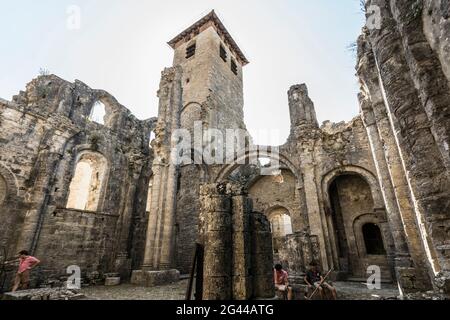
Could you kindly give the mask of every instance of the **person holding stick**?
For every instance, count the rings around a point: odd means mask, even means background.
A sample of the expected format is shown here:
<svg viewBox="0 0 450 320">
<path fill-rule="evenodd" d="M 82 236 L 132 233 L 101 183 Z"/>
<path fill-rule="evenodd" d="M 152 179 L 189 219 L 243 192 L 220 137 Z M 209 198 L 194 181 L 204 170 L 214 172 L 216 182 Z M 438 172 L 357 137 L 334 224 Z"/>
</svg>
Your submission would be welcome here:
<svg viewBox="0 0 450 320">
<path fill-rule="evenodd" d="M 328 289 L 331 293 L 333 297 L 333 300 L 337 300 L 337 293 L 335 288 L 325 280 L 327 279 L 322 276 L 317 263 L 313 261 L 309 266 L 310 267 L 305 276 L 304 280 L 308 286 L 308 288 L 306 291 L 305 296 L 308 300 L 312 299 L 313 295 L 318 291 L 321 297 L 321 299 L 325 299 L 324 288 Z M 308 293 L 311 288 L 315 290 L 312 296 L 308 298 Z M 325 276 L 328 277 L 330 272 Z"/>
</svg>

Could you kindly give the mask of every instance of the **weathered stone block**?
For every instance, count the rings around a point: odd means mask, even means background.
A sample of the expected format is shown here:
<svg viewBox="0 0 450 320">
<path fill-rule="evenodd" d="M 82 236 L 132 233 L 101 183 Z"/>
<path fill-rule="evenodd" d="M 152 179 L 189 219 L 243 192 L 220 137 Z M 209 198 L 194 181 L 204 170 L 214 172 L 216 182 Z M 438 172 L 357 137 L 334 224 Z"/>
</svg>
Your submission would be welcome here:
<svg viewBox="0 0 450 320">
<path fill-rule="evenodd" d="M 178 270 L 149 271 L 143 270 L 135 270 L 132 274 L 131 283 L 135 285 L 147 287 L 151 287 L 163 285 L 172 283 L 180 281 L 180 274 Z"/>
<path fill-rule="evenodd" d="M 105 286 L 115 286 L 120 285 L 121 281 L 121 278 L 119 277 L 107 277 L 105 280 Z"/>
</svg>

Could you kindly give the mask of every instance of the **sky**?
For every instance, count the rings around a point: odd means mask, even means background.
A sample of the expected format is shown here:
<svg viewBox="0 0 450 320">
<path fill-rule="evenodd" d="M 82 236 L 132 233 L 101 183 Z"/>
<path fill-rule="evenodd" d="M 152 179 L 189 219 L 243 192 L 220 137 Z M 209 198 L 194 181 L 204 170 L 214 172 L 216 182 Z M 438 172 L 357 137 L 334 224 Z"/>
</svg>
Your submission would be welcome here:
<svg viewBox="0 0 450 320">
<path fill-rule="evenodd" d="M 244 68 L 245 121 L 256 142 L 263 144 L 282 144 L 289 134 L 289 112 L 287 92 L 291 85 L 304 83 L 308 85 L 310 97 L 314 101 L 319 122 L 330 120 L 334 122 L 348 121 L 358 114 L 359 108 L 357 100 L 358 82 L 355 76 L 355 54 L 347 47 L 356 40 L 365 21 L 358 0 L 193 0 L 189 1 L 175 0 L 156 1 L 152 0 L 0 0 L 0 89 L 0 97 L 10 100 L 44 69 L 68 81 L 81 80 L 92 88 L 106 90 L 140 119 L 157 116 L 158 100 L 156 95 L 162 70 L 172 65 L 173 50 L 167 45 L 168 41 L 210 11 L 215 10 L 251 63 Z M 258 141 L 259 132 L 263 130 L 279 131 L 275 141 Z M 80 28 L 73 28 L 74 14 L 73 7 L 80 12 Z"/>
</svg>

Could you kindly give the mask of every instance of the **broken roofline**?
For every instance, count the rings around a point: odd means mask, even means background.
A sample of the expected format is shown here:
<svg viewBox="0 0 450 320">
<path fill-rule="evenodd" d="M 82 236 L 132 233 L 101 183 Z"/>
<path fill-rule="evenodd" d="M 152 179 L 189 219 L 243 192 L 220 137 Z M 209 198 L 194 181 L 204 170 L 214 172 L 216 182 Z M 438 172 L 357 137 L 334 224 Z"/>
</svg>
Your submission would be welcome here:
<svg viewBox="0 0 450 320">
<path fill-rule="evenodd" d="M 243 67 L 250 62 L 247 59 L 222 22 L 217 15 L 213 9 L 209 14 L 202 18 L 170 41 L 168 43 L 174 50 L 177 43 L 203 26 L 209 22 L 213 22 L 216 29 L 220 36 L 224 38 L 226 43 L 235 53 Z"/>
</svg>

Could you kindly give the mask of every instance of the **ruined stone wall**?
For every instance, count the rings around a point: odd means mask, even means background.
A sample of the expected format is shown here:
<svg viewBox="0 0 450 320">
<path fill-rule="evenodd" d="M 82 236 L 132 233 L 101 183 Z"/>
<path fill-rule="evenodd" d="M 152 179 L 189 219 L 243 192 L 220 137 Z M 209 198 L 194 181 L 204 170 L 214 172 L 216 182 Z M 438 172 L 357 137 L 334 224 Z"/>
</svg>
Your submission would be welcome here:
<svg viewBox="0 0 450 320">
<path fill-rule="evenodd" d="M 329 189 L 333 181 L 341 175 L 352 174 L 362 177 L 369 186 L 371 195 L 374 199 L 373 203 L 359 213 L 345 218 L 345 224 L 351 232 L 350 236 L 356 237 L 353 225 L 358 216 L 369 213 L 375 215 L 376 211 L 385 210 L 385 206 L 376 177 L 376 168 L 369 145 L 368 136 L 361 118 L 357 117 L 347 123 L 334 124 L 327 122 L 319 128 L 315 114 L 314 105 L 308 95 L 308 91 L 305 85 L 295 85 L 288 92 L 291 116 L 291 134 L 286 144 L 281 147 L 281 153 L 286 154 L 289 159 L 298 159 L 298 165 L 303 181 L 296 181 L 299 188 L 300 202 L 306 202 L 307 229 L 310 234 L 316 236 L 321 252 L 320 261 L 324 269 L 339 268 L 339 259 L 337 255 L 337 242 L 333 217 L 334 213 L 331 207 Z M 361 259 L 360 253 L 353 250 L 355 255 Z M 361 191 L 356 184 L 353 189 L 359 192 Z M 363 193 L 354 197 L 364 197 Z M 386 238 L 390 238 L 389 231 Z M 390 240 L 387 245 L 392 245 Z"/>
<path fill-rule="evenodd" d="M 359 41 L 359 58 L 358 71 L 361 81 L 362 92 L 361 97 L 363 113 L 374 141 L 379 134 L 384 145 L 384 154 L 376 144 L 373 150 L 374 154 L 378 153 L 377 162 L 381 167 L 387 163 L 389 173 L 385 178 L 392 183 L 405 230 L 413 262 L 416 270 L 427 270 L 437 289 L 448 291 L 449 258 L 446 250 L 449 240 L 449 225 L 448 206 L 450 202 L 449 151 L 449 110 L 450 92 L 448 78 L 448 60 L 446 54 L 448 43 L 448 1 L 415 1 L 411 2 L 372 0 L 367 4 L 381 7 L 381 28 L 365 29 Z M 425 274 L 406 277 L 413 287 L 417 284 L 419 289 L 430 285 Z M 379 75 L 374 80 L 370 75 Z"/>
<path fill-rule="evenodd" d="M 300 210 L 299 196 L 294 175 L 289 170 L 282 170 L 282 177 L 276 176 L 261 176 L 253 183 L 249 189 L 249 193 L 254 203 L 254 207 L 257 212 L 261 212 L 267 215 L 271 212 L 269 211 L 278 207 L 286 208 L 289 213 L 292 220 L 293 230 L 298 231 L 302 230 L 303 222 Z"/>
<path fill-rule="evenodd" d="M 140 121 L 135 118 L 109 94 L 100 90 L 94 90 L 80 82 L 70 83 L 55 76 L 40 76 L 28 84 L 26 90 L 15 96 L 12 102 L 0 100 L 0 167 L 7 182 L 7 200 L 1 204 L 2 245 L 6 244 L 11 254 L 23 249 L 29 250 L 43 261 L 41 268 L 46 275 L 65 274 L 65 268 L 69 265 L 79 265 L 84 273 L 95 270 L 106 272 L 122 272 L 125 277 L 130 273 L 131 258 L 139 260 L 143 250 L 139 234 L 145 231 L 135 227 L 145 218 L 145 210 L 148 182 L 151 173 L 150 162 L 152 155 L 149 146 L 150 132 L 154 121 Z M 98 196 L 89 210 L 66 210 L 71 185 L 78 161 L 88 154 L 103 160 L 100 175 L 92 175 L 89 197 L 95 192 Z M 105 106 L 104 124 L 94 122 L 89 119 L 93 105 L 100 100 Z M 131 251 L 140 245 L 139 256 Z"/>
</svg>

